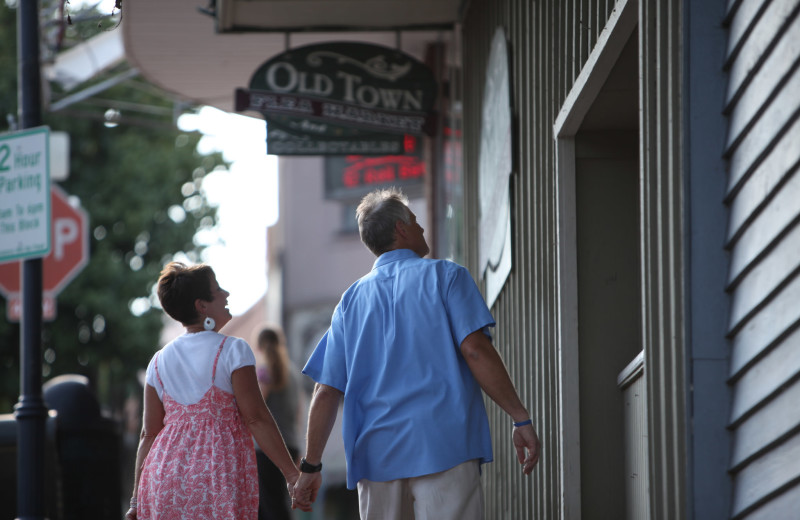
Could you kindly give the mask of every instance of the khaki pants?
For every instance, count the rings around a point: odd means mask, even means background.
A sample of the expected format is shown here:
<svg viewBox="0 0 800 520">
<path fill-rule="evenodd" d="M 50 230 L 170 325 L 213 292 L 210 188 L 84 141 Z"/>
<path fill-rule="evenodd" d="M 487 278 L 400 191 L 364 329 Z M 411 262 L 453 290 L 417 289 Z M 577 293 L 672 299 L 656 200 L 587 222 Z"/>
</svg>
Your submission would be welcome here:
<svg viewBox="0 0 800 520">
<path fill-rule="evenodd" d="M 375 482 L 364 479 L 358 482 L 359 504 L 361 520 L 483 520 L 483 500 L 478 460 L 471 460 L 443 472 L 434 474 L 382 482 Z"/>
</svg>

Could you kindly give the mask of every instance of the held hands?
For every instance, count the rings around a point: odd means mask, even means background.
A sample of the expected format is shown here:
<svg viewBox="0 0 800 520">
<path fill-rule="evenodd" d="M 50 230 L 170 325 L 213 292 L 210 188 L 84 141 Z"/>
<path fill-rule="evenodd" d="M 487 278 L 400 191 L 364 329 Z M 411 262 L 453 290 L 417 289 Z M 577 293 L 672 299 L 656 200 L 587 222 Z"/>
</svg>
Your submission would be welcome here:
<svg viewBox="0 0 800 520">
<path fill-rule="evenodd" d="M 526 425 L 513 428 L 512 439 L 516 452 L 519 463 L 523 465 L 523 473 L 526 475 L 530 474 L 537 463 L 539 459 L 541 450 L 541 443 L 535 430 L 531 423 Z"/>
<path fill-rule="evenodd" d="M 292 509 L 299 509 L 305 512 L 312 512 L 312 503 L 316 500 L 318 492 L 320 488 L 322 480 L 321 473 L 305 473 L 301 472 L 299 477 L 294 485 L 289 484 L 289 491 L 292 498 Z"/>
</svg>

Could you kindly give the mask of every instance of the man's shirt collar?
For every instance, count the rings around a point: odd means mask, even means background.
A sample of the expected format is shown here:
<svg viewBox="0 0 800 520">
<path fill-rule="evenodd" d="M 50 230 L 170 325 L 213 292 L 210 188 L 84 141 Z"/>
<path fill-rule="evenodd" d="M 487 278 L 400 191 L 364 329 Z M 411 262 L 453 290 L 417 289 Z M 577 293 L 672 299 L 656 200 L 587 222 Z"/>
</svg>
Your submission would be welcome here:
<svg viewBox="0 0 800 520">
<path fill-rule="evenodd" d="M 392 262 L 413 258 L 419 258 L 419 256 L 413 251 L 409 249 L 396 249 L 385 253 L 378 257 L 374 263 L 373 268 L 374 269 Z"/>
</svg>

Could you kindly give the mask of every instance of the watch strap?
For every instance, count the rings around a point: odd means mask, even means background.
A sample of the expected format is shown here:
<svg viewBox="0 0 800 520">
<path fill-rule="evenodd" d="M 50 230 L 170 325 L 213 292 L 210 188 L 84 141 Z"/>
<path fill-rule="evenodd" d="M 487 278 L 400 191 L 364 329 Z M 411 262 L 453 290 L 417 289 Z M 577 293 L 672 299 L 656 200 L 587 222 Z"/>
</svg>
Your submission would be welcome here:
<svg viewBox="0 0 800 520">
<path fill-rule="evenodd" d="M 321 461 L 318 465 L 314 465 L 307 462 L 305 458 L 301 458 L 300 471 L 304 473 L 315 473 L 321 471 L 322 467 Z"/>
</svg>

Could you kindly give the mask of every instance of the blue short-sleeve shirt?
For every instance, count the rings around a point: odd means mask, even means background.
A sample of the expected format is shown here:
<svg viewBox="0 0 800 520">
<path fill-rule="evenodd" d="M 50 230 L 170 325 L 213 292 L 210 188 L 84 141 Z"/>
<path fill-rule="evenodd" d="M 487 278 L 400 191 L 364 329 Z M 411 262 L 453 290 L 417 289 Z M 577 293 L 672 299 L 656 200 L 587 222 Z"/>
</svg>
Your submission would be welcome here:
<svg viewBox="0 0 800 520">
<path fill-rule="evenodd" d="M 337 388 L 344 393 L 343 434 L 348 468 L 347 475 L 348 487 L 353 490 L 359 480 L 385 481 L 441 472 L 473 458 L 487 463 L 492 460 L 491 438 L 481 390 L 460 352 L 461 342 L 471 333 L 495 325 L 494 321 L 473 279 L 465 268 L 449 261 L 422 259 L 410 249 L 389 251 L 377 259 L 371 272 L 352 285 L 343 295 L 333 314 L 331 325 L 313 352 L 303 371 L 319 383 Z"/>
</svg>

